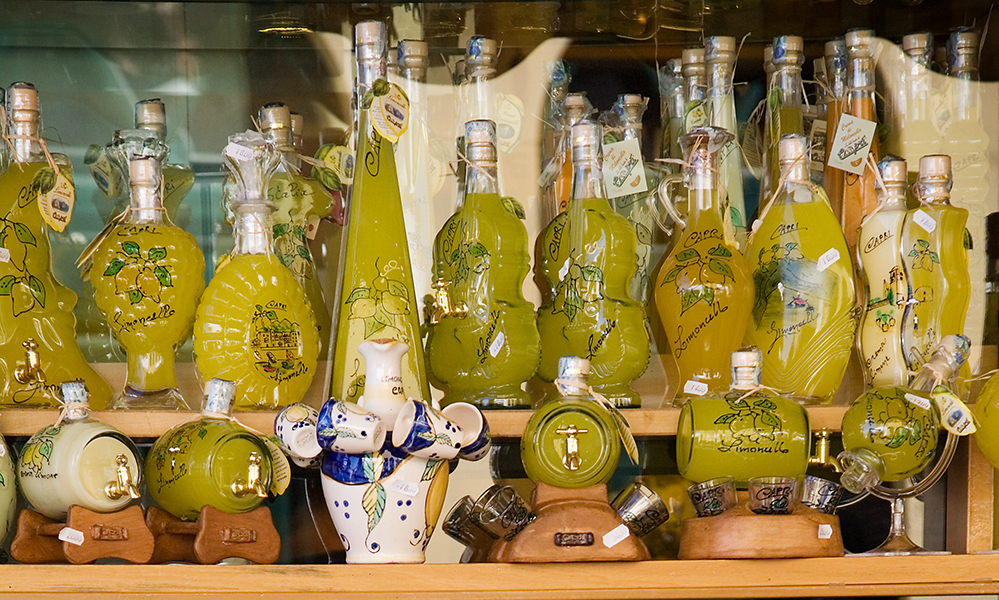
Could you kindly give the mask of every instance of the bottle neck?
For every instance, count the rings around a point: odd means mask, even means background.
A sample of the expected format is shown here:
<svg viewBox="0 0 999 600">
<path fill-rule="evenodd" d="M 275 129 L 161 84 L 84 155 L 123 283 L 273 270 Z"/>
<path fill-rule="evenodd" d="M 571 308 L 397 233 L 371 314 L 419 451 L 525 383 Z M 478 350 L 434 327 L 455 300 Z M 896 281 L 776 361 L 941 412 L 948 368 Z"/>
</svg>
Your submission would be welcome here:
<svg viewBox="0 0 999 600">
<path fill-rule="evenodd" d="M 740 366 L 733 368 L 733 380 L 731 386 L 731 390 L 742 391 L 746 391 L 754 389 L 759 386 L 761 382 L 760 378 L 761 370 L 755 367 Z"/>
<path fill-rule="evenodd" d="M 492 160 L 475 157 L 471 152 L 466 167 L 466 173 L 464 190 L 466 195 L 475 194 L 489 195 L 490 194 L 498 194 L 497 178 L 498 174 L 497 166 L 494 152 Z"/>
<path fill-rule="evenodd" d="M 707 84 L 705 75 L 702 73 L 684 76 L 684 96 L 687 103 L 694 101 L 705 101 Z M 685 111 L 685 106 L 683 111 L 679 115 L 683 115 Z"/>
<path fill-rule="evenodd" d="M 886 183 L 886 188 L 878 188 L 878 200 L 882 208 L 886 210 L 906 210 L 906 183 Z"/>
<path fill-rule="evenodd" d="M 781 162 L 780 167 L 781 174 L 787 183 L 792 184 L 807 184 L 810 180 L 808 157 L 802 157 L 801 159 L 788 162 Z"/>
<path fill-rule="evenodd" d="M 909 386 L 912 390 L 929 392 L 937 385 L 942 383 L 945 384 L 951 379 L 954 369 L 945 358 L 934 356 L 930 361 L 923 365 Z"/>
<path fill-rule="evenodd" d="M 855 116 L 859 106 L 869 105 L 873 112 L 875 84 L 873 59 L 869 57 L 857 57 L 850 60 L 847 76 L 849 93 Z M 870 117 L 875 116 L 871 113 Z"/>
<path fill-rule="evenodd" d="M 780 90 L 782 103 L 782 107 L 787 108 L 801 108 L 802 104 L 802 84 L 801 69 L 796 62 L 789 62 L 780 65 L 774 74 L 773 79 L 775 88 Z"/>
<path fill-rule="evenodd" d="M 714 97 L 721 97 L 733 94 L 733 65 L 732 61 L 725 59 L 713 60 L 708 63 L 708 82 L 709 96 Z"/>
<path fill-rule="evenodd" d="M 131 184 L 130 213 L 130 219 L 132 223 L 161 224 L 165 222 L 164 211 L 160 185 L 156 184 Z"/>
<path fill-rule="evenodd" d="M 598 159 L 579 160 L 574 157 L 573 164 L 572 193 L 571 200 L 595 199 L 593 198 L 606 199 L 606 193 L 602 173 L 602 166 Z"/>
<path fill-rule="evenodd" d="M 928 120 L 928 100 L 930 93 L 929 67 L 926 63 L 925 57 L 921 52 L 914 56 L 909 56 L 908 67 L 905 75 L 907 79 L 906 85 L 905 110 L 906 119 L 918 121 Z"/>
<path fill-rule="evenodd" d="M 957 74 L 953 82 L 955 93 L 955 116 L 958 121 L 968 121 L 979 122 L 981 117 L 979 99 L 978 97 L 979 91 L 977 72 L 966 71 Z"/>
<path fill-rule="evenodd" d="M 30 117 L 29 113 L 19 114 L 15 112 L 12 118 L 11 134 L 13 147 L 13 161 L 23 163 L 43 161 L 44 152 L 39 141 L 39 133 L 40 125 L 37 111 Z"/>
<path fill-rule="evenodd" d="M 272 252 L 273 233 L 271 219 L 271 208 L 262 204 L 244 204 L 236 207 L 236 213 L 234 226 L 235 232 L 235 246 L 234 255 L 266 255 Z"/>
<path fill-rule="evenodd" d="M 940 181 L 921 182 L 917 181 L 917 187 L 920 202 L 933 205 L 950 205 L 950 186 L 948 182 Z"/>
</svg>

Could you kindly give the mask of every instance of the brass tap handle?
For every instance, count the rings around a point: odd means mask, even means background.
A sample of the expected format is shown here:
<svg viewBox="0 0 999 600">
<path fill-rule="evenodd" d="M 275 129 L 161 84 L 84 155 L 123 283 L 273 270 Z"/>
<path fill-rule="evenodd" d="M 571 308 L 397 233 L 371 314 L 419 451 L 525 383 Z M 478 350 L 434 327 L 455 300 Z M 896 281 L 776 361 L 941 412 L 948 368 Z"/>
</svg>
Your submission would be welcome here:
<svg viewBox="0 0 999 600">
<path fill-rule="evenodd" d="M 824 428 L 815 433 L 815 454 L 809 458 L 809 466 L 813 466 L 829 468 L 836 473 L 842 473 L 841 465 L 836 457 L 831 455 L 830 448 L 831 444 L 830 440 L 831 432 Z"/>
<path fill-rule="evenodd" d="M 40 366 L 40 359 L 37 350 L 38 346 L 33 338 L 29 338 L 22 344 L 25 349 L 25 363 L 15 366 L 15 380 L 20 384 L 25 385 L 37 382 L 38 383 L 44 385 L 46 381 L 46 377 L 44 372 Z"/>
<path fill-rule="evenodd" d="M 105 487 L 105 493 L 111 500 L 116 500 L 126 495 L 133 499 L 139 499 L 141 495 L 138 489 L 133 483 L 131 479 L 131 472 L 128 466 L 128 458 L 123 454 L 116 455 L 116 481 L 109 482 Z"/>
<path fill-rule="evenodd" d="M 448 289 L 452 282 L 442 279 L 438 279 L 436 283 L 432 284 L 432 288 L 436 290 L 435 301 L 435 307 L 430 317 L 430 324 L 438 324 L 443 317 L 448 316 L 455 316 L 460 318 L 464 318 L 468 312 L 467 306 L 464 302 L 452 303 Z"/>
<path fill-rule="evenodd" d="M 563 457 L 562 461 L 564 466 L 571 471 L 576 471 L 580 468 L 582 460 L 579 454 L 578 435 L 589 432 L 585 429 L 577 429 L 573 423 L 567 427 L 556 430 L 557 434 L 567 435 L 566 446 L 566 453 Z"/>
<path fill-rule="evenodd" d="M 233 482 L 232 487 L 233 494 L 238 497 L 242 497 L 250 494 L 254 494 L 261 498 L 266 498 L 268 494 L 266 489 L 261 482 L 261 470 L 260 466 L 262 461 L 261 455 L 256 452 L 251 452 L 248 458 L 248 473 L 246 479 L 240 478 Z"/>
</svg>

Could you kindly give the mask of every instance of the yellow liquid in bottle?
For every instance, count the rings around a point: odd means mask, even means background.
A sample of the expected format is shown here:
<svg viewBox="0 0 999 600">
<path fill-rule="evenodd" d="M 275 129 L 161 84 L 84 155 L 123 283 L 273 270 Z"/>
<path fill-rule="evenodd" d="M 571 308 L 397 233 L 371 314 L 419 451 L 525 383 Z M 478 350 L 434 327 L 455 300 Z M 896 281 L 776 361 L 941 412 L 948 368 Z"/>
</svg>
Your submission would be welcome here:
<svg viewBox="0 0 999 600">
<path fill-rule="evenodd" d="M 860 328 L 859 342 L 861 357 L 866 370 L 868 383 L 873 386 L 892 385 L 906 385 L 909 378 L 901 343 L 902 317 L 908 297 L 908 287 L 899 249 L 899 243 L 905 211 L 882 209 L 865 223 L 860 232 L 858 247 L 862 273 L 866 288 L 866 305 Z"/>
</svg>

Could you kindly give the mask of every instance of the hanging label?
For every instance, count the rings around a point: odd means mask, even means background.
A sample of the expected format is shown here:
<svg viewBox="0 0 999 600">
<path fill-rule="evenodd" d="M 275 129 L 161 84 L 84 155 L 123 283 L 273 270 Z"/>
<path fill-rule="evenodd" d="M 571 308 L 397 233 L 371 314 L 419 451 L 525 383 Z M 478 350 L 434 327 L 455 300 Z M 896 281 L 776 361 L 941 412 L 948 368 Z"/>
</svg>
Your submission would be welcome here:
<svg viewBox="0 0 999 600">
<path fill-rule="evenodd" d="M 933 233 L 937 226 L 935 219 L 921 209 L 917 209 L 913 214 L 912 221 L 929 233 Z"/>
<path fill-rule="evenodd" d="M 609 199 L 636 194 L 648 191 L 648 183 L 646 179 L 639 139 L 629 139 L 604 145 L 603 177 Z"/>
<path fill-rule="evenodd" d="M 317 153 L 317 159 L 321 160 L 324 166 L 334 172 L 340 180 L 341 184 L 351 184 L 353 179 L 354 169 L 354 153 L 350 148 L 343 146 L 324 145 Z"/>
<path fill-rule="evenodd" d="M 408 128 L 410 107 L 409 100 L 404 91 L 396 84 L 389 84 L 389 90 L 386 94 L 373 97 L 369 115 L 373 126 L 383 138 L 395 143 Z"/>
<path fill-rule="evenodd" d="M 251 161 L 254 157 L 254 153 L 252 149 L 235 143 L 229 143 L 224 150 L 224 154 L 238 161 Z"/>
<path fill-rule="evenodd" d="M 489 347 L 489 351 L 490 355 L 494 358 L 498 355 L 504 344 L 505 340 L 505 335 L 501 330 Z"/>
<path fill-rule="evenodd" d="M 818 539 L 829 539 L 832 537 L 833 529 L 830 524 L 818 524 Z"/>
<path fill-rule="evenodd" d="M 612 548 L 627 538 L 631 533 L 631 532 L 627 525 L 622 524 L 603 535 L 602 540 L 604 545 L 608 548 Z"/>
<path fill-rule="evenodd" d="M 932 398 L 937 404 L 941 417 L 942 425 L 950 432 L 962 436 L 970 435 L 977 430 L 972 413 L 966 404 L 949 389 L 942 385 L 937 385 L 932 392 Z"/>
<path fill-rule="evenodd" d="M 402 494 L 413 498 L 419 494 L 419 485 L 413 482 L 402 480 L 396 480 L 392 485 L 392 489 Z"/>
<path fill-rule="evenodd" d="M 822 272 L 837 261 L 839 260 L 840 256 L 838 249 L 832 248 L 820 256 L 817 261 L 817 271 Z"/>
<path fill-rule="evenodd" d="M 700 101 L 693 101 L 687 104 L 684 117 L 684 131 L 688 132 L 697 127 L 706 126 L 710 125 L 705 104 Z"/>
<path fill-rule="evenodd" d="M 866 167 L 867 157 L 874 139 L 877 123 L 856 117 L 845 113 L 841 118 L 835 134 L 827 164 L 835 168 L 859 175 L 863 174 Z"/>
<path fill-rule="evenodd" d="M 631 432 L 629 423 L 620 410 L 616 408 L 613 404 L 605 405 L 604 406 L 613 418 L 617 427 L 619 436 L 629 458 L 634 465 L 639 464 L 639 457 L 636 440 Z"/>
<path fill-rule="evenodd" d="M 42 167 L 34 176 L 31 186 L 39 191 L 38 206 L 43 220 L 57 232 L 62 232 L 69 223 L 75 200 L 75 192 L 74 185 L 71 180 L 72 168 L 67 165 L 60 165 L 59 170 L 55 171 L 49 167 Z"/>
<path fill-rule="evenodd" d="M 59 532 L 57 537 L 60 541 L 64 541 L 75 545 L 80 546 L 84 543 L 85 539 L 83 532 L 69 527 L 64 527 Z"/>
<path fill-rule="evenodd" d="M 926 410 L 929 410 L 931 407 L 931 402 L 929 399 L 913 394 L 909 393 L 905 393 L 904 397 L 909 402 Z"/>
<path fill-rule="evenodd" d="M 281 494 L 288 488 L 291 478 L 291 473 L 290 464 L 287 457 L 277 444 L 267 437 L 262 438 L 271 455 L 272 473 L 271 482 L 269 491 L 276 496 Z"/>
<path fill-rule="evenodd" d="M 93 162 L 89 163 L 89 169 L 95 182 L 100 190 L 107 200 L 115 199 L 122 192 L 121 177 L 111 164 L 103 148 L 99 148 L 96 154 L 93 158 Z"/>
<path fill-rule="evenodd" d="M 708 393 L 709 389 L 707 384 L 692 380 L 687 380 L 684 386 L 684 393 L 699 396 L 703 396 Z"/>
<path fill-rule="evenodd" d="M 537 181 L 538 186 L 542 188 L 546 187 L 555 177 L 557 172 L 560 170 L 561 162 L 557 157 L 550 159 L 550 160 L 540 175 Z"/>
</svg>

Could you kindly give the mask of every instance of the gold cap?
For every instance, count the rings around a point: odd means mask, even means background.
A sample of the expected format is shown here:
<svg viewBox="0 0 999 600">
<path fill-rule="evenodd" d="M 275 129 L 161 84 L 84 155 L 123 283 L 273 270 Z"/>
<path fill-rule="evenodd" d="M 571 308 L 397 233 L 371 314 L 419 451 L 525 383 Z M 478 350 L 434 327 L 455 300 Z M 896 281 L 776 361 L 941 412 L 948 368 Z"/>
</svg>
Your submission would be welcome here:
<svg viewBox="0 0 999 600">
<path fill-rule="evenodd" d="M 278 102 L 272 102 L 264 105 L 258 111 L 258 118 L 261 131 L 284 129 L 290 129 L 291 125 L 291 115 L 290 110 L 285 104 Z"/>
</svg>

